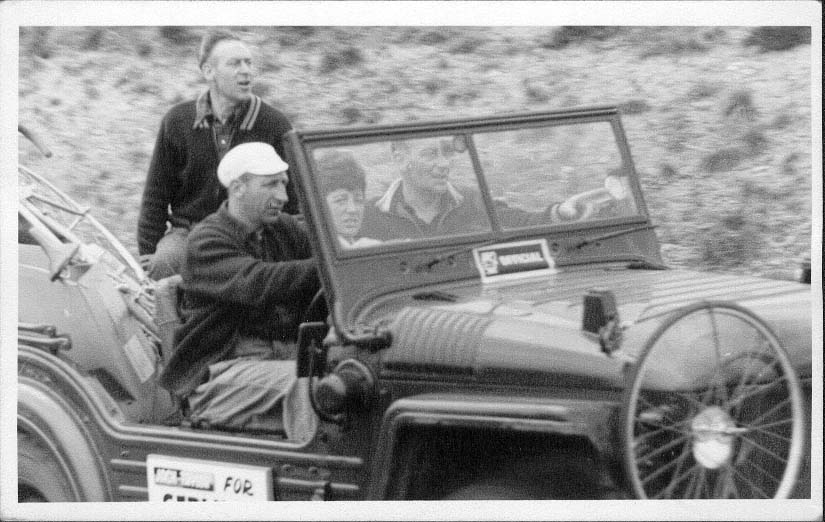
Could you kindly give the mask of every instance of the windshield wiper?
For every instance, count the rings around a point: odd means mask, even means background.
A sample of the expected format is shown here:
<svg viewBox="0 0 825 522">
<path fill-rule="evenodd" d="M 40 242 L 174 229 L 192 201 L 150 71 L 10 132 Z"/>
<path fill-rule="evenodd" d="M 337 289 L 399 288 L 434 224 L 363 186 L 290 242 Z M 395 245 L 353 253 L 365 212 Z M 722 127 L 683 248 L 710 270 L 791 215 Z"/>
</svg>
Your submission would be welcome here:
<svg viewBox="0 0 825 522">
<path fill-rule="evenodd" d="M 417 264 L 414 268 L 414 272 L 421 272 L 430 270 L 437 265 L 445 261 L 454 261 L 455 256 L 472 251 L 477 248 L 482 248 L 506 241 L 516 241 L 535 237 L 535 234 L 524 234 L 516 236 L 503 238 L 498 237 L 475 244 L 460 248 L 455 249 L 433 257 L 428 261 Z"/>
<path fill-rule="evenodd" d="M 625 267 L 629 269 L 650 270 L 666 270 L 669 268 L 665 265 L 661 264 L 651 261 L 642 259 L 630 261 Z"/>
<path fill-rule="evenodd" d="M 576 250 L 596 242 L 640 231 L 658 228 L 658 225 L 648 225 L 650 224 L 641 226 L 625 229 L 588 238 L 566 248 L 569 251 Z"/>
<path fill-rule="evenodd" d="M 458 248 L 433 257 L 428 261 L 417 264 L 414 268 L 414 272 L 423 272 L 428 271 L 444 261 L 454 260 L 456 256 L 467 252 L 471 252 L 475 249 L 490 246 L 502 242 L 509 242 L 532 238 L 536 237 L 534 233 L 529 234 L 523 234 L 504 238 L 498 237 L 476 244 L 472 244 L 462 248 Z M 649 224 L 604 234 L 585 239 L 573 245 L 567 247 L 566 251 L 576 250 L 595 242 L 639 231 L 658 228 L 658 225 L 649 225 Z M 659 267 L 656 263 L 651 263 L 650 268 Z"/>
</svg>

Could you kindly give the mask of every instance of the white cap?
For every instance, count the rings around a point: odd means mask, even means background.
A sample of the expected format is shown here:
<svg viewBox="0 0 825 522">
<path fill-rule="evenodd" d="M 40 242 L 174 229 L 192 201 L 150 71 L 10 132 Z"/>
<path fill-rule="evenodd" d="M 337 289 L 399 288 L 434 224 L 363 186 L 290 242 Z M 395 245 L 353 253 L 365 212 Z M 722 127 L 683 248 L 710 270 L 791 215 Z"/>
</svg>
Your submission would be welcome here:
<svg viewBox="0 0 825 522">
<path fill-rule="evenodd" d="M 255 175 L 271 175 L 286 171 L 289 165 L 283 161 L 271 145 L 261 142 L 241 143 L 228 151 L 219 164 L 217 171 L 218 178 L 223 186 L 228 187 L 232 181 L 247 173 Z"/>
</svg>

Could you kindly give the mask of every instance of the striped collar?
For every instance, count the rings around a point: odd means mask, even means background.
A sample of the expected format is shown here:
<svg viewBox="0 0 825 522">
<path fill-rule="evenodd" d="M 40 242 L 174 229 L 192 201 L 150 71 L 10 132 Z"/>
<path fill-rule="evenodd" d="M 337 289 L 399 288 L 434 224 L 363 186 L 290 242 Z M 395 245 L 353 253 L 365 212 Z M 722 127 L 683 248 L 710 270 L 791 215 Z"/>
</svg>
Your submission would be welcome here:
<svg viewBox="0 0 825 522">
<path fill-rule="evenodd" d="M 243 113 L 244 117 L 239 126 L 240 130 L 249 131 L 254 127 L 261 108 L 262 102 L 261 98 L 255 95 L 251 95 L 249 100 L 238 105 L 235 109 L 235 118 L 240 117 Z M 206 129 L 210 127 L 210 116 L 214 115 L 208 90 L 206 90 L 196 99 L 196 114 L 193 129 Z"/>
<path fill-rule="evenodd" d="M 403 179 L 399 178 L 392 182 L 384 194 L 375 203 L 376 207 L 383 212 L 389 213 L 396 202 L 400 202 L 404 194 L 399 190 Z M 448 183 L 448 192 L 451 204 L 450 208 L 458 207 L 464 201 L 464 196 L 450 183 Z"/>
</svg>

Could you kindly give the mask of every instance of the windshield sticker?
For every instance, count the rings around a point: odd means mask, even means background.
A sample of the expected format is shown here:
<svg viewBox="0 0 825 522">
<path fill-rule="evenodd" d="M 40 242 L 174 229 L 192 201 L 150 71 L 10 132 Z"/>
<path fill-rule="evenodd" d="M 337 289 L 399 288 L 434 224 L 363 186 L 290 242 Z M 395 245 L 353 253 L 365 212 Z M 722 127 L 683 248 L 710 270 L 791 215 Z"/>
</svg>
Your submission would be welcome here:
<svg viewBox="0 0 825 522">
<path fill-rule="evenodd" d="M 147 458 L 147 472 L 149 501 L 176 502 L 211 501 L 265 501 L 274 499 L 272 473 L 271 468 L 227 463 L 214 461 L 198 460 L 150 454 Z"/>
<path fill-rule="evenodd" d="M 476 265 L 483 283 L 505 280 L 509 280 L 538 275 L 555 273 L 555 262 L 550 254 L 546 239 L 538 239 L 493 245 L 477 248 L 473 252 Z"/>
</svg>

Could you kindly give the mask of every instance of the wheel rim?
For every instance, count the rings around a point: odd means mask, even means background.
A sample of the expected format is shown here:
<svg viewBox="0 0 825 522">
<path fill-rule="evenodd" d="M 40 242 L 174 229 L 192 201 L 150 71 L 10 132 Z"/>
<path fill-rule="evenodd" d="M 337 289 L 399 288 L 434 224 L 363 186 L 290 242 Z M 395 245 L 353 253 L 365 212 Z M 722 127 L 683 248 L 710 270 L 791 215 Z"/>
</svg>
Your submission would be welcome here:
<svg viewBox="0 0 825 522">
<path fill-rule="evenodd" d="M 800 386 L 787 354 L 769 328 L 751 312 L 730 303 L 702 303 L 677 311 L 653 333 L 631 372 L 623 409 L 623 432 L 626 473 L 634 493 L 641 498 L 786 498 L 792 490 L 803 455 L 803 412 Z"/>
</svg>

